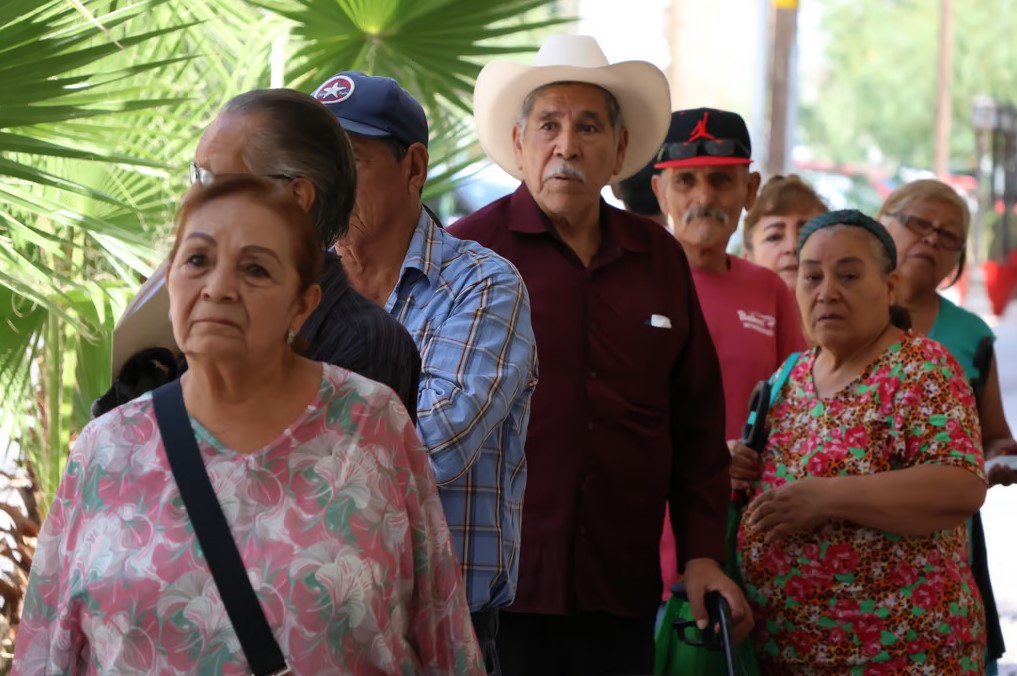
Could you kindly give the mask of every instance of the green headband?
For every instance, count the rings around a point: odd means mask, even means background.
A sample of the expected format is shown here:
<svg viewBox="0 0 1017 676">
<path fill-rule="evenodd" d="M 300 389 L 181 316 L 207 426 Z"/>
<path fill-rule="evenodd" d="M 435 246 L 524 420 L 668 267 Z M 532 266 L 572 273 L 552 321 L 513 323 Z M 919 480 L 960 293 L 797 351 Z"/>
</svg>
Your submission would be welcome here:
<svg viewBox="0 0 1017 676">
<path fill-rule="evenodd" d="M 812 234 L 823 229 L 840 225 L 859 227 L 867 231 L 876 237 L 887 252 L 893 269 L 897 268 L 897 250 L 892 238 L 884 226 L 874 219 L 855 209 L 832 211 L 818 215 L 806 222 L 799 235 L 796 254 L 800 258 L 801 251 L 805 243 Z"/>
</svg>

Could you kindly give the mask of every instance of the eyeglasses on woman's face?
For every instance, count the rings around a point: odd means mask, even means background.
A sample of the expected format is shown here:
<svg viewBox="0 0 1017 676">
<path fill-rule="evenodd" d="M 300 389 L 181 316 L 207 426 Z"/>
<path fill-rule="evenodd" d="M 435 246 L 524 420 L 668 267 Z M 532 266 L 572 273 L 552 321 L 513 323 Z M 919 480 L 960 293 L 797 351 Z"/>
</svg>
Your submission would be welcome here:
<svg viewBox="0 0 1017 676">
<path fill-rule="evenodd" d="M 897 220 L 913 233 L 921 237 L 925 237 L 931 233 L 935 233 L 939 242 L 944 249 L 952 251 L 959 251 L 965 245 L 965 238 L 946 228 L 936 225 L 930 220 L 917 216 L 904 213 L 893 213 L 888 215 Z"/>
<path fill-rule="evenodd" d="M 201 167 L 192 161 L 189 166 L 189 175 L 191 185 L 199 184 L 205 187 L 212 185 L 217 177 L 237 176 L 243 174 L 236 172 L 225 172 L 217 174 L 206 168 Z M 268 178 L 283 180 L 291 180 L 295 177 L 284 174 L 251 174 L 253 175 Z"/>
</svg>

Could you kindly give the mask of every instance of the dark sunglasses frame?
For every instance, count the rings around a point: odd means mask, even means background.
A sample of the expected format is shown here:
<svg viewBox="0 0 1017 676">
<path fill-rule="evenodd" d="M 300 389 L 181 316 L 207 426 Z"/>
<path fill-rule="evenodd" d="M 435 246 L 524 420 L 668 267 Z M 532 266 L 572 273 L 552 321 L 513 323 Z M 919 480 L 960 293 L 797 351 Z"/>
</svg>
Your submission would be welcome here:
<svg viewBox="0 0 1017 676">
<path fill-rule="evenodd" d="M 702 138 L 689 142 L 668 142 L 663 144 L 659 150 L 655 162 L 661 162 L 691 159 L 704 156 L 723 157 L 732 157 L 747 159 L 751 156 L 748 148 L 738 140 L 732 139 L 715 139 Z"/>
<path fill-rule="evenodd" d="M 893 218 L 897 220 L 913 233 L 923 238 L 931 233 L 936 233 L 938 241 L 944 249 L 951 251 L 959 251 L 963 249 L 967 239 L 940 227 L 927 219 L 900 212 L 888 214 Z"/>
</svg>

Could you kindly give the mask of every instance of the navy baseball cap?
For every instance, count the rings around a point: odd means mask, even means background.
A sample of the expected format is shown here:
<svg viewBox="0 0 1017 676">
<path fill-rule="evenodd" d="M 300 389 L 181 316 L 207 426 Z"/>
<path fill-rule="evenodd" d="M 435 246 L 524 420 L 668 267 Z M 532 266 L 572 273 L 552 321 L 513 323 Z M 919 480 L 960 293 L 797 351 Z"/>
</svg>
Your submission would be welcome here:
<svg viewBox="0 0 1017 676">
<path fill-rule="evenodd" d="M 664 142 L 658 152 L 654 165 L 658 169 L 677 167 L 739 165 L 751 164 L 751 142 L 745 120 L 737 113 L 711 108 L 700 108 L 673 112 L 670 127 Z"/>
<path fill-rule="evenodd" d="M 318 87 L 312 95 L 326 106 L 336 117 L 343 128 L 350 133 L 373 137 L 392 137 L 407 146 L 417 143 L 428 144 L 428 124 L 422 105 L 392 78 L 368 75 L 354 71 L 345 71 L 330 78 Z"/>
</svg>

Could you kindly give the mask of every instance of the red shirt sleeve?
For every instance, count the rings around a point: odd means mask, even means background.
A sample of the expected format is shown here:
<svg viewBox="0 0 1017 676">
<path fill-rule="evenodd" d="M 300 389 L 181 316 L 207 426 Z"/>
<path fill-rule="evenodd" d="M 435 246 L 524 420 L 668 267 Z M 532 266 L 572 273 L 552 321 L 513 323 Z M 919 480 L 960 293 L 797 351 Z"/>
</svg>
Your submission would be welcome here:
<svg viewBox="0 0 1017 676">
<path fill-rule="evenodd" d="M 809 346 L 804 336 L 801 317 L 795 298 L 782 281 L 776 289 L 776 302 L 778 353 L 778 367 L 791 353 L 803 351 Z"/>
</svg>

